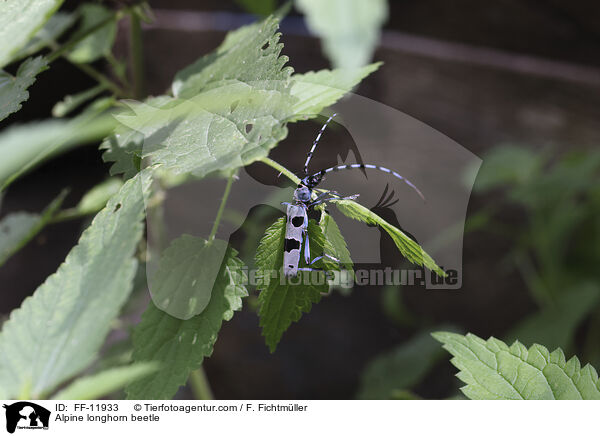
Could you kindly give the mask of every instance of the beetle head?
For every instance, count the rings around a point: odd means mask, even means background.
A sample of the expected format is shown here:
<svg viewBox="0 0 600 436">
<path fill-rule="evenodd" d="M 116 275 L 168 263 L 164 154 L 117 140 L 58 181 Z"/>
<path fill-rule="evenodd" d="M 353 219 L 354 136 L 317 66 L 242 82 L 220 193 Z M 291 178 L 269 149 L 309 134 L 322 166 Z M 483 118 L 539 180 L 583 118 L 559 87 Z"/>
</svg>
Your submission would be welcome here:
<svg viewBox="0 0 600 436">
<path fill-rule="evenodd" d="M 312 191 L 306 185 L 300 184 L 299 184 L 297 188 L 294 192 L 294 199 L 297 201 L 304 203 L 310 201 Z"/>
</svg>

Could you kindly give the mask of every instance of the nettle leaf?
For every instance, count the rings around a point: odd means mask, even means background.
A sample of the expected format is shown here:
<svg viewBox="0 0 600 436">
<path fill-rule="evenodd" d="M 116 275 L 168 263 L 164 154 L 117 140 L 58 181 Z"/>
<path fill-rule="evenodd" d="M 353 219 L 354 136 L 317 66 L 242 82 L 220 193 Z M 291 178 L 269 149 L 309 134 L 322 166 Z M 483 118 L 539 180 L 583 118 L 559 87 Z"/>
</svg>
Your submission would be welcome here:
<svg viewBox="0 0 600 436">
<path fill-rule="evenodd" d="M 118 175 L 123 174 L 125 178 L 131 178 L 140 171 L 141 165 L 141 157 L 144 140 L 144 134 L 131 129 L 123 124 L 117 123 L 113 133 L 105 138 L 99 148 L 103 153 L 102 158 L 104 162 L 113 163 L 109 171 L 111 175 Z M 171 100 L 170 96 L 160 96 L 146 99 L 145 104 L 157 107 Z M 120 114 L 129 114 L 130 116 L 134 114 L 131 110 L 123 109 L 113 114 L 117 116 Z"/>
<path fill-rule="evenodd" d="M 38 234 L 51 220 L 59 209 L 67 193 L 63 192 L 40 214 L 24 212 L 18 212 L 10 214 L 3 218 L 0 222 L 0 266 L 4 264 L 11 256 L 22 248 Z"/>
<path fill-rule="evenodd" d="M 185 384 L 191 371 L 200 367 L 204 358 L 212 354 L 214 345 L 223 322 L 231 319 L 236 311 L 242 308 L 242 298 L 248 295 L 245 285 L 246 279 L 242 261 L 237 257 L 237 252 L 233 249 L 229 248 L 222 263 L 217 280 L 212 288 L 210 302 L 202 313 L 186 321 L 171 316 L 159 309 L 151 302 L 134 331 L 133 336 L 134 349 L 133 356 L 135 362 L 154 361 L 161 364 L 161 369 L 153 375 L 130 384 L 126 389 L 129 399 L 171 399 L 176 393 L 179 387 Z"/>
<path fill-rule="evenodd" d="M 442 355 L 442 351 L 439 346 L 432 338 L 430 332 L 421 332 L 398 347 L 378 356 L 369 363 L 362 374 L 360 388 L 357 397 L 361 399 L 393 399 L 395 392 L 406 390 L 419 383 L 432 368 Z"/>
<path fill-rule="evenodd" d="M 257 248 L 255 258 L 255 262 L 257 270 L 257 276 L 260 281 L 259 289 L 267 289 L 272 275 L 275 276 L 273 272 L 280 268 L 283 263 L 283 248 L 286 222 L 285 218 L 279 218 L 274 224 L 267 228 Z"/>
<path fill-rule="evenodd" d="M 229 170 L 249 164 L 265 156 L 288 133 L 283 124 L 291 115 L 293 99 L 290 94 L 291 67 L 284 67 L 288 57 L 279 56 L 282 48 L 277 31 L 278 19 L 271 17 L 264 21 L 230 32 L 216 52 L 203 57 L 177 74 L 173 86 L 174 97 L 162 96 L 147 100 L 143 103 L 129 103 L 130 112 L 118 115 L 118 119 L 123 125 L 119 132 L 102 145 L 104 161 L 115 162 L 110 174 L 122 172 L 130 175 L 136 171 L 140 158 L 149 158 L 153 164 L 161 164 L 176 174 L 191 172 L 200 177 L 216 170 Z"/>
<path fill-rule="evenodd" d="M 44 48 L 52 44 L 74 24 L 76 20 L 76 14 L 72 13 L 57 12 L 53 15 L 50 18 L 46 23 L 33 37 L 26 46 L 19 50 L 17 59 L 21 59 L 34 54 Z"/>
<path fill-rule="evenodd" d="M 114 133 L 106 137 L 100 145 L 99 150 L 103 151 L 102 158 L 104 162 L 112 164 L 109 170 L 110 176 L 122 175 L 127 179 L 134 177 L 141 170 L 141 152 L 143 141 L 143 135 L 137 132 L 126 129 L 121 125 L 116 127 L 116 131 L 121 133 Z"/>
<path fill-rule="evenodd" d="M 19 309 L 14 310 L 0 332 L 0 398 L 40 398 L 60 384 L 78 373 L 91 363 L 110 329 L 111 322 L 118 314 L 130 292 L 138 264 L 133 256 L 143 232 L 144 200 L 150 190 L 150 173 L 142 172 L 136 178 L 129 180 L 94 219 L 58 270 L 41 285 L 32 296 L 27 298 Z"/>
<path fill-rule="evenodd" d="M 261 292 L 259 296 L 259 310 L 260 324 L 265 341 L 273 353 L 283 334 L 292 323 L 299 321 L 303 313 L 309 313 L 313 303 L 320 302 L 322 293 L 327 293 L 329 289 L 326 276 L 323 271 L 300 272 L 297 277 L 289 280 L 284 277 L 282 269 L 286 219 L 280 218 L 266 230 L 265 235 L 261 241 L 257 250 L 255 259 L 259 277 L 262 282 L 259 286 Z M 315 221 L 310 220 L 308 233 L 310 242 L 311 260 L 321 255 L 325 252 L 329 254 L 331 245 L 325 240 L 320 227 Z M 311 268 L 323 268 L 329 271 L 336 269 L 331 263 L 318 261 Z M 300 267 L 307 267 L 302 254 L 300 263 Z"/>
<path fill-rule="evenodd" d="M 297 119 L 317 115 L 325 108 L 334 104 L 357 85 L 366 77 L 379 68 L 383 64 L 379 62 L 359 68 L 355 68 L 313 71 L 302 74 L 293 74 L 292 81 L 291 95 L 297 99 L 293 107 L 293 111 Z"/>
<path fill-rule="evenodd" d="M 333 1 L 311 0 L 296 0 L 294 5 L 306 15 L 307 24 L 311 32 L 321 37 L 324 52 L 335 67 L 348 68 L 364 66 L 370 60 L 379 41 L 380 30 L 388 15 L 387 0 L 371 0 L 367 2 L 363 0 L 337 0 Z"/>
<path fill-rule="evenodd" d="M 351 273 L 351 278 L 354 279 L 353 263 L 344 238 L 343 237 L 337 224 L 331 215 L 327 213 L 322 213 L 320 222 L 319 224 L 324 235 L 331 248 L 329 254 L 339 260 L 341 265 Z"/>
<path fill-rule="evenodd" d="M 11 62 L 18 53 L 19 50 L 24 47 L 60 6 L 64 0 L 21 0 L 19 1 L 0 1 L 0 68 Z"/>
<path fill-rule="evenodd" d="M 14 180 L 41 162 L 56 154 L 67 150 L 75 146 L 84 144 L 104 137 L 111 132 L 116 124 L 112 116 L 93 117 L 86 115 L 82 115 L 71 120 L 53 120 L 8 127 L 0 135 L 0 190 L 4 189 Z"/>
<path fill-rule="evenodd" d="M 0 71 L 0 122 L 11 114 L 20 110 L 23 102 L 29 99 L 29 93 L 27 90 L 35 81 L 37 75 L 48 68 L 46 59 L 42 57 L 38 57 L 28 59 L 21 64 L 15 77 L 1 70 Z"/>
<path fill-rule="evenodd" d="M 169 99 L 158 108 L 144 103 L 129 105 L 136 115 L 116 115 L 118 121 L 133 131 L 141 133 L 144 138 L 141 158 L 148 158 L 152 164 L 158 164 L 176 174 L 192 173 L 199 178 L 211 172 L 232 170 L 249 164 L 268 155 L 269 150 L 288 134 L 282 122 L 290 115 L 291 102 L 290 96 L 275 90 L 261 90 L 241 82 L 235 82 L 212 89 L 187 100 Z"/>
<path fill-rule="evenodd" d="M 76 63 L 89 63 L 99 59 L 109 53 L 114 43 L 117 29 L 116 21 L 114 20 L 109 22 L 76 44 L 72 51 L 68 55 L 69 60 Z M 78 11 L 81 15 L 81 22 L 79 28 L 71 38 L 76 39 L 112 16 L 113 14 L 110 10 L 100 4 L 90 3 L 85 3 L 78 8 Z"/>
<path fill-rule="evenodd" d="M 76 211 L 81 214 L 92 213 L 103 208 L 110 199 L 112 197 L 119 192 L 123 185 L 123 182 L 118 178 L 109 178 L 90 189 L 81 199 L 75 208 Z"/>
<path fill-rule="evenodd" d="M 89 400 L 98 399 L 123 388 L 128 384 L 132 382 L 155 373 L 159 368 L 159 364 L 152 362 L 143 362 L 122 367 L 112 368 L 103 371 L 89 376 L 79 378 L 71 384 L 53 396 L 51 400 Z"/>
<path fill-rule="evenodd" d="M 510 347 L 503 342 L 492 337 L 486 341 L 472 334 L 462 335 L 445 332 L 438 332 L 432 334 L 454 357 L 451 361 L 460 371 L 456 376 L 467 385 L 460 389 L 469 399 L 527 399 L 531 400 L 550 399 L 600 399 L 600 384 L 596 370 L 588 364 L 582 368 L 577 357 L 573 357 L 567 361 L 562 350 L 557 349 L 551 353 L 543 346 L 536 344 L 528 348 L 516 340 Z"/>
<path fill-rule="evenodd" d="M 330 202 L 334 203 L 343 214 L 350 218 L 373 225 L 377 225 L 386 231 L 391 237 L 401 254 L 409 261 L 417 265 L 426 267 L 440 276 L 446 277 L 446 274 L 424 250 L 419 245 L 400 230 L 387 222 L 367 208 L 351 200 L 333 200 Z"/>
<path fill-rule="evenodd" d="M 271 16 L 262 21 L 248 25 L 228 33 L 222 44 L 212 53 L 201 58 L 176 74 L 172 87 L 173 96 L 180 98 L 190 98 L 213 86 L 220 86 L 221 82 L 231 80 L 241 81 L 258 89 L 270 89 L 283 91 L 289 88 L 289 79 L 293 71 L 292 67 L 283 67 L 288 61 L 287 56 L 280 56 L 283 44 L 279 43 L 280 33 L 276 33 L 280 22 L 275 16 Z"/>
<path fill-rule="evenodd" d="M 228 248 L 227 242 L 220 240 L 208 241 L 188 235 L 182 235 L 171 243 L 162 253 L 157 270 L 150 282 L 150 289 L 154 304 L 160 309 L 174 317 L 185 320 L 189 319 L 205 310 L 211 299 L 212 286 L 219 275 L 221 265 Z"/>
</svg>

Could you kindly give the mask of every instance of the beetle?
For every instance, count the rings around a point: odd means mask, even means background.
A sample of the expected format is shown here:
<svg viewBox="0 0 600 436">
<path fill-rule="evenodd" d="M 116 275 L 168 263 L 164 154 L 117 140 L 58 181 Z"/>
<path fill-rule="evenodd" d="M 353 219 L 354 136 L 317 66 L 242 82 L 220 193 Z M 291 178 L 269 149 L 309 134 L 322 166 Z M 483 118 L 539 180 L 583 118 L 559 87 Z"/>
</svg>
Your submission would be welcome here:
<svg viewBox="0 0 600 436">
<path fill-rule="evenodd" d="M 418 188 L 407 179 L 395 171 L 381 166 L 370 164 L 356 164 L 338 165 L 321 170 L 311 175 L 308 174 L 308 166 L 323 133 L 330 122 L 337 114 L 333 113 L 328 119 L 320 130 L 311 147 L 304 165 L 304 176 L 294 191 L 292 203 L 281 203 L 287 206 L 286 215 L 286 230 L 284 243 L 283 264 L 283 270 L 286 277 L 295 277 L 299 271 L 314 271 L 310 266 L 322 258 L 326 257 L 338 262 L 340 261 L 332 256 L 325 253 L 311 260 L 310 255 L 310 243 L 308 235 L 308 229 L 309 223 L 308 212 L 316 206 L 331 200 L 352 200 L 357 198 L 358 194 L 342 197 L 335 191 L 320 192 L 313 200 L 314 189 L 324 180 L 326 174 L 342 170 L 357 169 L 376 169 L 389 174 L 404 181 L 424 200 L 424 196 Z M 302 251 L 303 251 L 305 261 L 308 267 L 299 267 Z"/>
</svg>

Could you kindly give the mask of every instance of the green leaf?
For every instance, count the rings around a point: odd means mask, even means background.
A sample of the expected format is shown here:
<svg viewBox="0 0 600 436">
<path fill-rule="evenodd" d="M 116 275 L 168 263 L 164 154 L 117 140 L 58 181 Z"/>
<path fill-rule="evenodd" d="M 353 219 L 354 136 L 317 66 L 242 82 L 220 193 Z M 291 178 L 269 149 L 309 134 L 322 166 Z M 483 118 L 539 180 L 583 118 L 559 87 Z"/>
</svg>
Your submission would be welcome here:
<svg viewBox="0 0 600 436">
<path fill-rule="evenodd" d="M 162 253 L 157 270 L 150 281 L 150 287 L 153 301 L 157 307 L 172 316 L 184 320 L 189 319 L 205 310 L 211 299 L 212 286 L 215 282 L 219 274 L 221 265 L 229 245 L 223 240 L 214 240 L 210 242 L 188 235 L 183 235 L 171 243 Z"/>
<path fill-rule="evenodd" d="M 62 4 L 63 0 L 22 0 L 18 1 L 0 1 L 0 69 L 10 62 L 17 55 L 19 50 L 23 48 Z"/>
<path fill-rule="evenodd" d="M 446 277 L 446 274 L 435 262 L 416 242 L 411 239 L 400 230 L 387 222 L 367 208 L 351 200 L 332 200 L 331 202 L 335 204 L 342 213 L 350 218 L 373 225 L 377 225 L 383 229 L 388 233 L 403 256 L 411 262 L 417 265 L 426 267 L 440 276 Z"/>
<path fill-rule="evenodd" d="M 11 256 L 22 248 L 38 234 L 49 222 L 54 216 L 59 209 L 67 193 L 63 192 L 47 207 L 41 215 L 25 212 L 17 212 L 8 215 L 0 221 L 0 266 L 4 264 Z"/>
<path fill-rule="evenodd" d="M 269 150 L 288 134 L 282 122 L 289 116 L 291 104 L 288 95 L 272 90 L 260 90 L 239 81 L 231 84 L 204 92 L 188 100 L 170 100 L 159 108 L 144 104 L 130 104 L 135 116 L 117 115 L 117 120 L 130 129 L 141 133 L 144 138 L 142 158 L 147 158 L 154 164 L 158 164 L 176 174 L 191 173 L 198 178 L 215 171 L 228 171 L 247 165 L 268 155 Z"/>
<path fill-rule="evenodd" d="M 118 193 L 123 185 L 123 181 L 118 178 L 111 178 L 100 183 L 92 188 L 83 196 L 78 204 L 72 208 L 62 210 L 53 217 L 53 221 L 57 222 L 84 217 L 95 214 L 104 208 L 111 197 Z"/>
<path fill-rule="evenodd" d="M 275 89 L 282 92 L 289 87 L 289 79 L 293 69 L 289 67 L 284 67 L 288 60 L 287 56 L 279 56 L 284 45 L 279 42 L 280 34 L 276 32 L 280 21 L 275 17 L 271 16 L 263 21 L 242 27 L 234 31 L 228 33 L 223 43 L 212 53 L 201 58 L 176 74 L 172 87 L 173 96 L 180 98 L 189 98 L 221 82 L 235 80 L 248 84 L 260 89 Z"/>
<path fill-rule="evenodd" d="M 132 382 L 148 376 L 156 372 L 159 368 L 158 364 L 151 362 L 144 362 L 123 367 L 113 368 L 85 377 L 80 378 L 53 396 L 51 400 L 89 400 L 98 399 L 123 388 L 128 384 Z"/>
<path fill-rule="evenodd" d="M 301 117 L 318 115 L 325 107 L 333 105 L 348 92 L 349 92 L 366 77 L 379 68 L 383 64 L 379 62 L 359 68 L 355 68 L 313 71 L 302 74 L 294 74 L 292 77 L 292 84 L 291 95 L 297 99 L 293 107 L 293 112 L 297 120 Z"/>
<path fill-rule="evenodd" d="M 110 116 L 92 117 L 83 115 L 71 120 L 54 120 L 30 123 L 23 125 L 11 126 L 0 133 L 0 190 L 4 189 L 14 180 L 38 164 L 56 154 L 67 150 L 73 147 L 102 138 L 111 132 L 115 125 L 114 118 Z"/>
<path fill-rule="evenodd" d="M 310 31 L 322 39 L 323 50 L 332 63 L 334 67 L 348 68 L 361 67 L 369 62 L 379 41 L 380 30 L 388 15 L 387 0 L 331 0 L 327 1 L 319 0 L 295 0 L 295 6 L 306 15 L 307 23 Z"/>
<path fill-rule="evenodd" d="M 123 182 L 118 178 L 109 178 L 94 187 L 84 195 L 76 207 L 76 211 L 81 214 L 86 214 L 93 213 L 103 208 L 112 196 L 116 195 L 123 186 Z"/>
<path fill-rule="evenodd" d="M 310 273 L 300 272 L 301 280 L 299 285 L 283 284 L 278 283 L 283 274 L 278 272 L 267 288 L 262 291 L 259 297 L 260 310 L 259 310 L 260 324 L 265 341 L 272 354 L 276 350 L 283 334 L 293 322 L 298 322 L 303 313 L 309 313 L 312 306 L 321 300 L 321 294 L 328 291 L 328 284 L 317 286 L 309 284 L 306 278 Z"/>
<path fill-rule="evenodd" d="M 107 163 L 112 163 L 109 172 L 111 176 L 122 175 L 127 179 L 133 177 L 140 171 L 141 165 L 141 152 L 143 140 L 143 135 L 137 132 L 126 129 L 121 126 L 117 126 L 116 130 L 121 132 L 125 131 L 125 133 L 117 133 L 107 136 L 101 144 L 99 150 L 103 152 L 102 157 L 103 161 Z"/>
<path fill-rule="evenodd" d="M 15 77 L 1 70 L 0 71 L 0 122 L 11 114 L 20 110 L 23 102 L 29 99 L 29 93 L 27 90 L 35 81 L 37 75 L 48 68 L 46 59 L 42 57 L 31 58 L 22 63 L 19 68 Z"/>
<path fill-rule="evenodd" d="M 263 282 L 258 286 L 261 291 L 259 298 L 260 307 L 259 311 L 260 323 L 265 341 L 273 353 L 283 334 L 292 323 L 299 321 L 303 313 L 309 313 L 313 303 L 320 302 L 322 293 L 327 293 L 329 288 L 324 271 L 300 272 L 295 279 L 288 280 L 283 277 L 282 267 L 283 261 L 283 250 L 285 234 L 285 218 L 280 218 L 266 230 L 265 235 L 261 241 L 256 253 L 256 264 L 258 271 L 257 275 Z M 325 252 L 330 253 L 330 246 L 326 241 L 318 224 L 310 219 L 308 234 L 310 242 L 311 260 L 321 255 Z M 310 267 L 330 269 L 334 266 L 329 263 L 320 261 Z M 301 255 L 300 267 L 308 266 Z"/>
<path fill-rule="evenodd" d="M 105 138 L 99 148 L 103 153 L 102 158 L 104 162 L 113 163 L 109 171 L 111 175 L 116 175 L 123 174 L 125 178 L 131 178 L 140 171 L 141 165 L 141 157 L 144 140 L 143 134 L 131 129 L 123 124 L 117 123 L 114 133 Z M 169 96 L 160 96 L 146 99 L 145 104 L 157 107 L 171 100 Z M 116 116 L 120 114 L 135 114 L 131 111 L 124 109 L 114 114 Z"/>
<path fill-rule="evenodd" d="M 161 164 L 176 175 L 192 172 L 199 177 L 218 170 L 228 171 L 251 163 L 265 156 L 287 133 L 283 123 L 291 116 L 292 98 L 289 93 L 291 68 L 284 68 L 287 58 L 279 55 L 282 47 L 277 33 L 278 20 L 272 17 L 264 21 L 230 32 L 216 52 L 202 58 L 177 74 L 173 87 L 174 98 L 162 96 L 139 103 L 129 103 L 130 113 L 122 113 L 116 117 L 123 125 L 120 132 L 102 145 L 104 161 L 115 162 L 110 174 L 121 172 L 131 175 L 136 172 L 140 158 L 147 158 L 156 164 Z"/>
<path fill-rule="evenodd" d="M 323 234 L 331 247 L 331 252 L 329 254 L 336 258 L 340 261 L 340 265 L 351 272 L 352 279 L 354 278 L 353 263 L 344 238 L 343 237 L 337 224 L 331 215 L 327 213 L 322 213 L 320 223 L 319 223 Z"/>
<path fill-rule="evenodd" d="M 143 233 L 144 199 L 150 190 L 150 173 L 142 172 L 136 178 L 129 180 L 94 219 L 56 272 L 52 275 L 17 309 L 13 311 L 0 332 L 0 398 L 41 398 L 66 380 L 77 374 L 91 363 L 130 292 L 137 265 L 133 255 Z"/>
<path fill-rule="evenodd" d="M 231 319 L 235 311 L 240 310 L 242 306 L 242 298 L 248 295 L 244 285 L 246 276 L 243 270 L 243 263 L 237 257 L 237 252 L 230 247 L 221 266 L 218 279 L 212 288 L 210 302 L 202 313 L 188 320 L 177 319 L 160 310 L 151 302 L 133 333 L 134 352 L 133 357 L 135 362 L 154 361 L 161 363 L 161 368 L 157 373 L 129 385 L 126 389 L 129 399 L 171 399 L 176 393 L 179 387 L 185 384 L 191 371 L 200 367 L 204 358 L 211 355 L 222 323 Z"/>
<path fill-rule="evenodd" d="M 55 117 L 64 117 L 83 104 L 94 98 L 107 89 L 106 85 L 99 85 L 74 95 L 68 95 L 61 101 L 55 104 L 52 110 L 52 115 Z"/>
<path fill-rule="evenodd" d="M 542 343 L 551 349 L 559 348 L 566 349 L 570 347 L 577 327 L 597 306 L 600 299 L 600 290 L 596 284 L 590 283 L 568 291 L 559 297 L 553 306 L 548 307 L 529 317 L 515 326 L 507 336 L 510 341 L 518 339 L 522 344 L 529 345 L 536 343 Z"/>
<path fill-rule="evenodd" d="M 268 287 L 272 272 L 278 269 L 282 266 L 283 252 L 283 239 L 285 235 L 285 218 L 281 217 L 273 224 L 267 228 L 257 248 L 255 258 L 255 262 L 257 269 L 257 276 L 260 281 L 259 289 L 265 289 Z"/>
<path fill-rule="evenodd" d="M 442 355 L 442 351 L 432 338 L 430 332 L 420 332 L 407 342 L 383 354 L 378 356 L 369 363 L 362 374 L 360 388 L 357 397 L 361 399 L 393 399 L 396 391 L 404 391 L 419 383 L 435 364 Z"/>
<path fill-rule="evenodd" d="M 114 19 L 98 29 L 75 45 L 73 49 L 68 55 L 68 59 L 76 63 L 89 63 L 99 59 L 110 52 L 115 40 L 117 27 Z M 113 14 L 110 10 L 100 4 L 90 3 L 85 3 L 78 8 L 78 11 L 81 15 L 81 22 L 79 28 L 72 38 L 76 39 L 104 21 L 110 18 Z"/>
<path fill-rule="evenodd" d="M 275 11 L 277 4 L 276 0 L 235 0 L 238 4 L 244 8 L 248 12 L 256 15 L 263 16 L 267 16 Z"/>
<path fill-rule="evenodd" d="M 33 37 L 23 49 L 19 50 L 17 59 L 21 59 L 36 53 L 42 49 L 55 43 L 60 36 L 76 22 L 76 15 L 72 13 L 56 12 L 46 23 Z"/>
<path fill-rule="evenodd" d="M 450 361 L 461 371 L 456 376 L 467 385 L 460 389 L 469 399 L 528 399 L 532 400 L 549 399 L 600 399 L 600 384 L 596 370 L 589 364 L 582 368 L 577 357 L 573 357 L 567 361 L 562 350 L 558 349 L 551 353 L 543 346 L 535 344 L 528 349 L 517 340 L 510 348 L 503 342 L 492 337 L 486 341 L 470 333 L 465 336 L 446 332 L 438 332 L 432 334 L 435 339 L 444 344 L 444 348 L 455 357 Z"/>
</svg>

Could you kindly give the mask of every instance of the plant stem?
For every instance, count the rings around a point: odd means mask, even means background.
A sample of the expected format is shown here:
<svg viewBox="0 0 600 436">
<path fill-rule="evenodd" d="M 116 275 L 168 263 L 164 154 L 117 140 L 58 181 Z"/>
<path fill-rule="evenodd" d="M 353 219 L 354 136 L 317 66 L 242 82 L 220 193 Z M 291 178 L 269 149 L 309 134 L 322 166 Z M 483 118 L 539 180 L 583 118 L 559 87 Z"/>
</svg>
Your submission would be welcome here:
<svg viewBox="0 0 600 436">
<path fill-rule="evenodd" d="M 280 164 L 267 157 L 263 158 L 259 160 L 277 170 L 282 174 L 289 178 L 294 184 L 298 185 L 301 181 L 296 175 Z M 324 192 L 326 190 L 318 189 L 313 190 L 312 198 L 314 199 L 318 196 L 317 192 Z"/>
<path fill-rule="evenodd" d="M 191 385 L 192 390 L 196 399 L 199 400 L 213 400 L 214 398 L 212 391 L 204 370 L 203 371 L 203 367 L 198 368 L 198 369 L 191 372 L 189 380 Z"/>
<path fill-rule="evenodd" d="M 130 53 L 132 64 L 133 86 L 133 92 L 134 98 L 141 99 L 144 95 L 144 76 L 143 45 L 141 23 L 139 15 L 135 12 L 131 12 L 130 17 Z"/>
<path fill-rule="evenodd" d="M 231 187 L 235 177 L 235 173 L 232 173 L 229 178 L 223 196 L 212 228 L 208 240 L 209 242 L 215 239 L 219 224 L 227 201 L 231 190 Z"/>
<path fill-rule="evenodd" d="M 109 23 L 113 21 L 118 20 L 122 17 L 122 12 L 120 11 L 113 14 L 90 28 L 85 32 L 73 39 L 69 41 L 61 47 L 56 50 L 49 55 L 47 59 L 49 64 L 51 63 L 60 57 L 68 53 L 73 47 L 86 38 Z"/>
<path fill-rule="evenodd" d="M 83 212 L 78 210 L 75 207 L 70 209 L 66 209 L 59 212 L 48 222 L 51 224 L 55 224 L 70 220 L 82 218 L 98 213 L 101 209 L 94 211 L 87 211 Z"/>
<path fill-rule="evenodd" d="M 69 60 L 67 56 L 69 52 L 74 47 L 80 42 L 95 32 L 113 21 L 117 21 L 122 18 L 124 11 L 118 11 L 90 28 L 85 32 L 60 47 L 56 48 L 47 58 L 49 64 L 53 62 L 60 57 L 64 57 Z M 71 62 L 77 67 L 101 84 L 105 85 L 109 89 L 119 96 L 125 95 L 124 94 L 123 90 L 106 76 L 95 69 L 88 64 L 83 64 L 75 62 Z"/>
<path fill-rule="evenodd" d="M 125 72 L 121 67 L 118 60 L 111 51 L 105 55 L 107 60 L 110 64 L 114 73 L 125 87 L 128 88 L 130 87 L 129 81 Z"/>
<path fill-rule="evenodd" d="M 125 95 L 124 90 L 106 76 L 88 64 L 83 64 L 72 62 L 75 66 L 98 82 L 100 84 L 105 86 L 113 92 L 118 96 L 122 96 Z"/>
<path fill-rule="evenodd" d="M 290 180 L 296 184 L 300 184 L 300 179 L 294 174 L 286 168 L 281 165 L 278 163 L 267 157 L 260 159 L 260 161 L 270 166 L 278 171 L 282 174 L 289 178 Z"/>
</svg>

